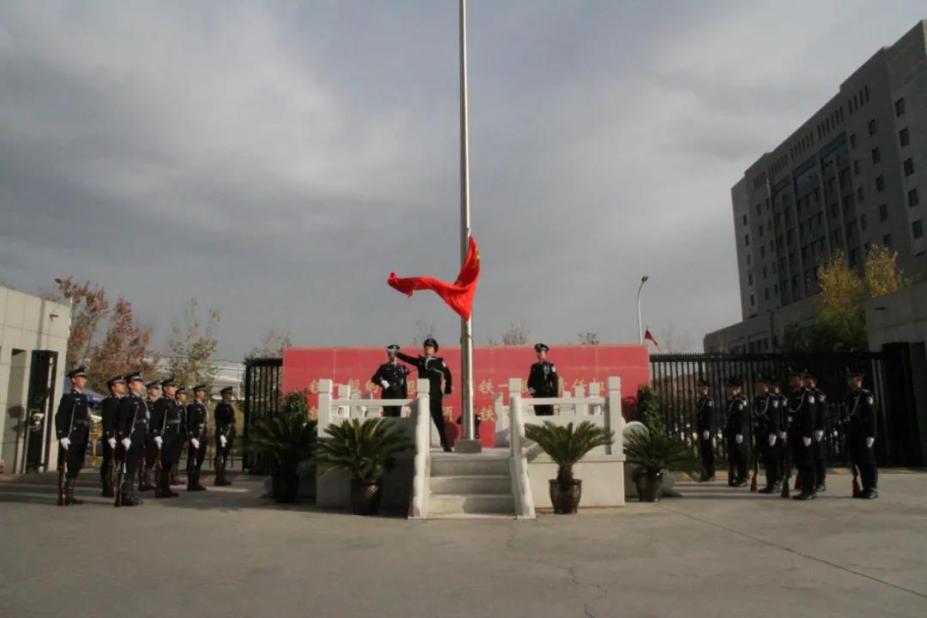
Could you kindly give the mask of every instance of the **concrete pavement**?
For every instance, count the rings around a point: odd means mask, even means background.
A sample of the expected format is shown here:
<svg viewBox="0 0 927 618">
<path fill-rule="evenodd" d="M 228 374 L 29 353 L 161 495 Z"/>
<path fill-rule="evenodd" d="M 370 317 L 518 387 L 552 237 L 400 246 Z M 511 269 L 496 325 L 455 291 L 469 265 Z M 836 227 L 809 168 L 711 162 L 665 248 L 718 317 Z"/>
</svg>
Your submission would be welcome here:
<svg viewBox="0 0 927 618">
<path fill-rule="evenodd" d="M 54 487 L 49 478 L 0 483 L 0 616 L 314 616 L 559 616 L 729 616 L 760 613 L 793 616 L 927 616 L 927 474 L 882 474 L 880 501 L 850 500 L 848 475 L 829 478 L 831 493 L 807 504 L 754 495 L 718 484 L 679 483 L 687 497 L 648 505 L 633 502 L 623 509 L 586 511 L 577 516 L 541 515 L 537 521 L 408 521 L 401 517 L 365 518 L 316 510 L 309 505 L 281 507 L 261 498 L 261 482 L 243 478 L 236 485 L 166 501 L 147 500 L 143 507 L 117 510 L 101 499 L 66 509 L 54 507 Z M 89 477 L 78 493 L 88 496 L 92 490 Z"/>
</svg>

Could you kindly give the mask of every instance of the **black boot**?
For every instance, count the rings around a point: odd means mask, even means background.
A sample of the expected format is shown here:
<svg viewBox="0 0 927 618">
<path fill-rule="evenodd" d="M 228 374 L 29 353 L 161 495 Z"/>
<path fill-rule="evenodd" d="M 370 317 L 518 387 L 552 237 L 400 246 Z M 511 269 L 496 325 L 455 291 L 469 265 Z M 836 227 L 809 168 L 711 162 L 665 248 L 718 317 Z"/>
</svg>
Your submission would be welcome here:
<svg viewBox="0 0 927 618">
<path fill-rule="evenodd" d="M 194 480 L 193 491 L 206 491 L 206 487 L 201 484 L 200 479 L 200 471 L 196 470 L 193 474 L 194 476 Z"/>
<path fill-rule="evenodd" d="M 153 471 L 151 467 L 145 466 L 141 481 L 138 487 L 139 491 L 147 491 L 155 488 L 153 475 Z"/>
<path fill-rule="evenodd" d="M 83 504 L 83 501 L 76 498 L 74 494 L 75 490 L 75 479 L 68 479 L 66 482 L 66 487 L 65 487 L 67 499 L 68 504 L 73 505 L 78 505 Z"/>
</svg>

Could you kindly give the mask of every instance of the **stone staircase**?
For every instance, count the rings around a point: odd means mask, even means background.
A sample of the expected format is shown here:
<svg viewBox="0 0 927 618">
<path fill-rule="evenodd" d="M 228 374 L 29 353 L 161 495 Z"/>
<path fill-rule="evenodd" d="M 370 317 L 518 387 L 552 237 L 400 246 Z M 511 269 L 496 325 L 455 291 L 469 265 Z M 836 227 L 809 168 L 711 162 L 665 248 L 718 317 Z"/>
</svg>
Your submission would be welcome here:
<svg viewBox="0 0 927 618">
<path fill-rule="evenodd" d="M 487 449 L 480 453 L 470 454 L 432 452 L 430 466 L 428 519 L 438 519 L 515 518 L 515 510 L 510 472 L 510 455 L 508 449 Z"/>
</svg>

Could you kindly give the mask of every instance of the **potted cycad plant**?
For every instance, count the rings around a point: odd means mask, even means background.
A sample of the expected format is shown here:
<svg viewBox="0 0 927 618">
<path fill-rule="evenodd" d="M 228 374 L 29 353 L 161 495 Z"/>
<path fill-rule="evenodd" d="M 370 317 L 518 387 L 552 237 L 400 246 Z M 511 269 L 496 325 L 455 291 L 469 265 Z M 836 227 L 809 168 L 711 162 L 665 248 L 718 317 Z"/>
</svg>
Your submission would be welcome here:
<svg viewBox="0 0 927 618">
<path fill-rule="evenodd" d="M 298 496 L 299 482 L 298 470 L 301 462 L 312 458 L 316 443 L 316 422 L 308 419 L 304 414 L 285 411 L 276 417 L 263 419 L 256 422 L 246 443 L 246 449 L 252 453 L 266 459 L 271 475 L 272 483 L 271 490 L 275 501 L 282 503 L 295 502 Z"/>
<path fill-rule="evenodd" d="M 661 497 L 664 471 L 682 471 L 692 474 L 697 467 L 697 462 L 691 449 L 686 443 L 678 439 L 667 436 L 665 432 L 648 429 L 628 433 L 624 438 L 624 450 L 627 462 L 634 466 L 633 479 L 637 487 L 640 500 L 646 502 L 655 502 Z"/>
<path fill-rule="evenodd" d="M 581 498 L 582 488 L 582 481 L 573 477 L 573 466 L 594 448 L 610 444 L 614 438 L 613 432 L 597 426 L 586 420 L 574 428 L 573 422 L 563 427 L 548 421 L 541 425 L 527 425 L 525 429 L 527 439 L 535 442 L 558 466 L 557 478 L 549 481 L 550 498 L 556 514 L 569 514 L 576 513 Z"/>
<path fill-rule="evenodd" d="M 324 474 L 337 469 L 346 471 L 351 477 L 351 499 L 352 511 L 359 515 L 374 515 L 378 513 L 382 491 L 383 476 L 395 466 L 396 455 L 414 447 L 413 441 L 395 429 L 393 424 L 382 418 L 371 418 L 363 421 L 352 419 L 326 427 L 326 435 L 319 438 L 315 457 Z"/>
</svg>

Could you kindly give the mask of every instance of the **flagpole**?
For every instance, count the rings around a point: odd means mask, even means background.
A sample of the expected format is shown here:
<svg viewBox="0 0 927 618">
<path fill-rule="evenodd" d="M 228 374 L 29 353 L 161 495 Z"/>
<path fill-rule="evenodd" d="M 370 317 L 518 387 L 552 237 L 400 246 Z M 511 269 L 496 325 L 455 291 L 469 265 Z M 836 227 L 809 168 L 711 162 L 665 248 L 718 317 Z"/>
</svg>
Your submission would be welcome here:
<svg viewBox="0 0 927 618">
<path fill-rule="evenodd" d="M 460 240 L 461 266 L 466 261 L 471 230 L 469 192 L 468 116 L 467 79 L 467 13 L 466 0 L 459 0 L 459 41 L 460 63 L 460 181 L 461 200 L 460 212 Z M 473 362 L 472 319 L 461 319 L 461 360 L 462 440 L 458 441 L 456 447 L 459 452 L 477 452 L 481 449 L 478 441 L 474 439 L 473 392 L 472 378 L 473 374 Z"/>
</svg>

